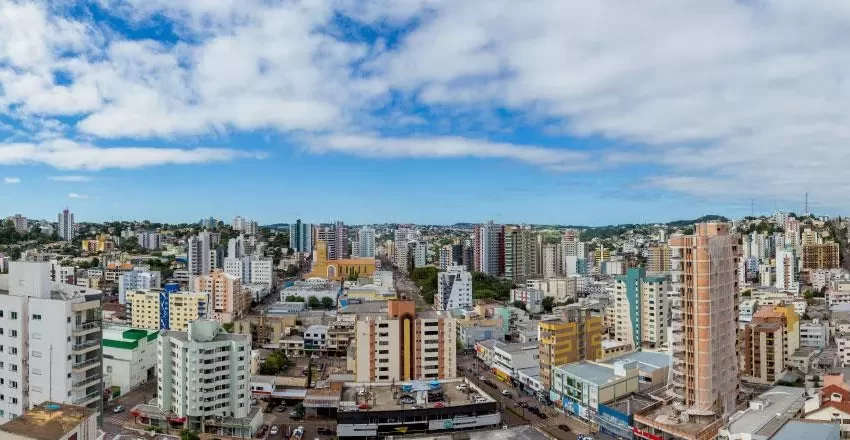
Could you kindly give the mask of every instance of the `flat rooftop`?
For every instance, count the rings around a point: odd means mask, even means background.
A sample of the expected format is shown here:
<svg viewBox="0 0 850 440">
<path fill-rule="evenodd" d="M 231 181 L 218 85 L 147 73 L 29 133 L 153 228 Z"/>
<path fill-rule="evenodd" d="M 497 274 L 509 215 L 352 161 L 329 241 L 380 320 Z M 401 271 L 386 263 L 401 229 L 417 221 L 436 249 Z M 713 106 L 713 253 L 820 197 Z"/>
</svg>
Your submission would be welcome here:
<svg viewBox="0 0 850 440">
<path fill-rule="evenodd" d="M 613 366 L 616 361 L 633 361 L 638 363 L 638 367 L 640 371 L 649 372 L 653 372 L 657 370 L 669 367 L 671 365 L 672 357 L 666 353 L 643 351 L 637 351 L 613 358 L 608 360 L 603 363 Z"/>
<path fill-rule="evenodd" d="M 34 407 L 21 416 L 14 419 L 0 426 L 0 432 L 15 434 L 27 438 L 41 440 L 56 440 L 64 436 L 94 414 L 94 410 L 78 406 L 46 402 L 38 406 Z"/>
<path fill-rule="evenodd" d="M 424 401 L 427 391 L 430 387 L 431 381 L 427 380 L 399 382 L 394 385 L 387 383 L 349 383 L 345 384 L 342 391 L 341 402 L 354 402 L 354 406 L 366 403 L 371 406 L 370 410 L 385 411 L 411 409 L 414 404 L 401 404 L 398 399 L 403 395 L 410 396 L 417 400 L 417 404 L 426 407 L 433 407 L 436 402 L 428 402 Z M 478 394 L 489 402 L 494 402 L 493 398 L 488 395 L 475 385 L 463 379 L 453 379 L 449 380 L 440 380 L 440 390 L 443 394 L 442 404 L 446 407 L 468 405 L 474 403 L 470 400 Z M 471 391 L 468 394 L 456 389 L 457 384 L 467 383 Z M 408 392 L 403 391 L 403 385 L 412 385 L 412 391 Z"/>
<path fill-rule="evenodd" d="M 557 369 L 584 380 L 595 384 L 601 386 L 611 383 L 624 378 L 623 376 L 617 376 L 614 372 L 614 367 L 586 361 L 581 361 L 555 367 Z"/>
<path fill-rule="evenodd" d="M 778 430 L 771 440 L 798 440 L 804 438 L 808 440 L 831 440 L 839 438 L 840 434 L 840 426 L 838 423 L 803 420 L 795 420 L 789 421 Z"/>
<path fill-rule="evenodd" d="M 794 417 L 803 406 L 805 389 L 795 387 L 775 386 L 752 400 L 749 407 L 732 415 L 727 430 L 732 434 L 744 433 L 761 437 L 768 438 L 790 419 Z"/>
</svg>

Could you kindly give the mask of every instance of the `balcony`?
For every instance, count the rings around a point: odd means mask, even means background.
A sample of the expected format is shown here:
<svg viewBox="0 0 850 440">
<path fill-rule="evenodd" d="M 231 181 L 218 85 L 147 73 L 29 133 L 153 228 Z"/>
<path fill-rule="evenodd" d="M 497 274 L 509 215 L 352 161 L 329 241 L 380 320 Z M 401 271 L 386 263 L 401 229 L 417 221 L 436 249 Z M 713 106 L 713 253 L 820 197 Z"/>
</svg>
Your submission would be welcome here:
<svg viewBox="0 0 850 440">
<path fill-rule="evenodd" d="M 101 374 L 96 374 L 91 376 L 81 379 L 72 383 L 72 388 L 85 388 L 89 386 L 93 385 L 97 383 L 101 380 L 102 376 Z"/>
<path fill-rule="evenodd" d="M 87 352 L 92 351 L 95 349 L 99 348 L 101 344 L 101 340 L 93 340 L 89 341 L 86 341 L 82 343 L 78 344 L 72 344 L 72 354 L 83 354 Z"/>
<path fill-rule="evenodd" d="M 77 336 L 81 336 L 99 331 L 101 328 L 101 320 L 96 320 L 94 321 L 89 321 L 84 323 L 76 324 L 72 330 L 72 335 L 76 337 Z"/>
<path fill-rule="evenodd" d="M 101 363 L 101 359 L 99 356 L 98 358 L 94 358 L 74 363 L 72 366 L 72 370 L 75 372 L 82 372 L 95 367 L 100 367 Z"/>
<path fill-rule="evenodd" d="M 73 404 L 81 406 L 85 406 L 91 403 L 95 400 L 102 397 L 101 391 L 96 391 L 80 397 L 74 399 Z"/>
</svg>

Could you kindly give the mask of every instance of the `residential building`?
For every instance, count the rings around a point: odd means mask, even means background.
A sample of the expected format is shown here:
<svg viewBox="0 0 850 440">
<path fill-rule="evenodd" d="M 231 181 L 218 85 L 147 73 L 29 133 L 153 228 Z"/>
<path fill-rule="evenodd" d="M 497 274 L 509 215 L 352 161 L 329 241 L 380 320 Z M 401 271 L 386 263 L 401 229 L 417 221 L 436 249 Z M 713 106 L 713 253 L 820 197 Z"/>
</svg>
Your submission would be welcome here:
<svg viewBox="0 0 850 440">
<path fill-rule="evenodd" d="M 544 279 L 554 278 L 562 274 L 563 261 L 562 260 L 562 247 L 555 244 L 545 244 L 542 249 L 542 269 L 541 271 Z"/>
<path fill-rule="evenodd" d="M 251 341 L 248 335 L 232 334 L 225 331 L 219 322 L 208 320 L 198 320 L 190 323 L 188 331 L 169 330 L 161 333 L 158 341 L 157 376 L 158 385 L 157 408 L 146 405 L 133 409 L 146 416 L 165 422 L 166 416 L 169 423 L 181 423 L 189 429 L 214 435 L 242 437 L 251 437 L 262 423 L 262 414 L 257 407 L 251 407 L 250 382 L 250 367 Z"/>
<path fill-rule="evenodd" d="M 454 245 L 443 245 L 440 249 L 438 260 L 438 268 L 443 271 L 447 270 L 452 265 L 456 264 L 453 257 L 453 253 Z"/>
<path fill-rule="evenodd" d="M 474 247 L 474 266 L 475 270 L 494 276 L 498 276 L 504 273 L 505 267 L 505 233 L 504 226 L 496 225 L 491 221 L 487 223 L 475 226 L 473 239 Z"/>
<path fill-rule="evenodd" d="M 670 270 L 671 250 L 668 244 L 656 244 L 648 247 L 648 250 L 646 264 L 646 271 L 651 274 L 668 273 Z"/>
<path fill-rule="evenodd" d="M 850 333 L 843 331 L 836 331 L 834 335 L 834 340 L 837 347 L 838 348 L 837 359 L 839 366 L 844 367 L 850 367 Z"/>
<path fill-rule="evenodd" d="M 671 323 L 670 344 L 674 360 L 672 369 L 671 384 L 672 403 L 651 408 L 634 415 L 635 428 L 652 435 L 676 436 L 689 440 L 713 438 L 722 426 L 725 418 L 736 411 L 736 399 L 739 382 L 736 355 L 738 305 L 737 264 L 737 240 L 730 232 L 730 224 L 709 222 L 696 224 L 693 235 L 676 234 L 670 237 L 671 257 L 671 288 L 675 295 L 671 300 Z"/>
<path fill-rule="evenodd" d="M 194 292 L 180 291 L 176 285 L 170 284 L 161 290 L 140 290 L 128 292 L 126 296 L 126 315 L 130 322 L 131 327 L 136 328 L 156 330 L 164 329 L 185 330 L 189 322 L 199 319 L 206 319 L 210 314 L 210 301 L 209 294 L 202 292 Z"/>
<path fill-rule="evenodd" d="M 158 271 L 151 271 L 141 267 L 137 267 L 132 270 L 124 272 L 118 277 L 119 297 L 119 304 L 126 304 L 126 296 L 127 292 L 139 290 L 144 290 L 159 289 L 161 285 L 161 273 Z"/>
<path fill-rule="evenodd" d="M 246 255 L 245 244 L 245 236 L 241 234 L 239 236 L 228 239 L 227 258 L 241 258 Z"/>
<path fill-rule="evenodd" d="M 350 278 L 365 277 L 371 277 L 374 273 L 376 269 L 375 258 L 358 258 L 329 260 L 327 256 L 328 254 L 327 242 L 320 240 L 316 242 L 315 255 L 311 271 L 306 277 L 317 277 L 324 278 L 328 280 L 343 281 Z"/>
<path fill-rule="evenodd" d="M 157 342 L 158 330 L 146 329 L 136 329 L 128 326 L 104 325 L 103 330 L 103 372 L 105 379 L 105 387 L 117 387 L 119 391 L 123 395 L 145 383 L 156 378 Z"/>
<path fill-rule="evenodd" d="M 668 285 L 666 276 L 648 276 L 644 268 L 630 268 L 625 275 L 615 277 L 615 309 L 616 313 L 615 330 L 615 338 L 619 341 L 626 341 L 632 343 L 633 347 L 658 348 L 666 343 L 667 327 L 670 315 L 667 299 Z"/>
<path fill-rule="evenodd" d="M 240 320 L 234 322 L 233 333 L 250 335 L 252 341 L 256 346 L 269 349 L 276 349 L 280 347 L 283 340 L 294 333 L 296 325 L 298 311 L 303 310 L 303 304 L 299 307 L 292 310 L 278 308 L 279 303 L 270 307 L 265 313 L 258 315 L 247 316 Z"/>
<path fill-rule="evenodd" d="M 538 323 L 539 371 L 540 380 L 547 391 L 551 386 L 551 373 L 554 366 L 566 364 L 583 360 L 596 360 L 602 357 L 601 347 L 602 333 L 602 318 L 598 316 L 592 316 L 590 310 L 577 307 L 569 307 L 558 317 L 545 318 Z"/>
<path fill-rule="evenodd" d="M 373 258 L 376 256 L 375 235 L 375 229 L 363 225 L 358 231 L 358 240 L 359 246 L 358 248 L 359 252 L 353 255 L 353 257 L 366 258 Z"/>
<path fill-rule="evenodd" d="M 850 437 L 850 390 L 847 385 L 843 381 L 843 375 L 839 375 L 841 383 L 825 383 L 823 389 L 822 387 L 817 394 L 805 402 L 803 418 L 810 421 L 835 422 L 840 423 L 840 438 L 845 438 Z M 797 438 L 811 438 L 808 431 L 803 436 Z"/>
<path fill-rule="evenodd" d="M 58 229 L 57 231 L 60 239 L 67 242 L 73 241 L 76 233 L 75 229 L 74 214 L 72 213 L 67 208 L 58 214 Z"/>
<path fill-rule="evenodd" d="M 751 299 L 740 301 L 739 308 L 739 320 L 738 318 L 739 325 L 743 325 L 752 321 L 753 316 L 757 310 L 759 305 L 759 300 Z"/>
<path fill-rule="evenodd" d="M 329 339 L 328 336 L 328 326 L 319 324 L 315 324 L 307 327 L 304 331 L 303 340 L 304 338 L 304 349 L 307 351 L 327 351 Z"/>
<path fill-rule="evenodd" d="M 527 280 L 525 286 L 532 289 L 538 289 L 544 292 L 544 296 L 553 296 L 556 303 L 565 303 L 568 301 L 578 299 L 577 290 L 577 282 L 576 278 L 570 277 L 552 277 L 554 278 L 534 279 Z"/>
<path fill-rule="evenodd" d="M 224 259 L 223 269 L 225 273 L 238 277 L 242 280 L 244 284 L 257 284 L 262 285 L 268 288 L 272 288 L 274 279 L 273 268 L 273 262 L 271 258 L 256 258 L 248 256 L 244 256 L 239 258 L 228 257 Z"/>
<path fill-rule="evenodd" d="M 250 308 L 251 302 L 250 292 L 243 288 L 242 279 L 216 269 L 211 274 L 199 276 L 194 279 L 193 292 L 200 292 L 208 294 L 211 306 L 209 317 L 224 323 L 230 323 L 241 318 Z"/>
<path fill-rule="evenodd" d="M 394 248 L 393 260 L 395 264 L 402 272 L 406 272 L 410 264 L 411 255 L 410 254 L 410 243 L 415 235 L 413 229 L 409 226 L 399 226 L 394 233 L 393 250 Z"/>
<path fill-rule="evenodd" d="M 5 440 L 92 440 L 101 439 L 102 435 L 98 429 L 98 413 L 96 409 L 50 401 L 45 401 L 28 410 L 22 415 L 0 426 L 0 436 Z"/>
<path fill-rule="evenodd" d="M 778 381 L 786 369 L 786 362 L 799 347 L 800 341 L 799 319 L 792 306 L 781 306 L 763 307 L 755 313 L 751 322 L 745 326 L 741 334 L 739 374 L 748 381 L 766 384 L 772 384 Z"/>
<path fill-rule="evenodd" d="M 800 322 L 800 347 L 807 347 L 818 348 L 822 349 L 828 346 L 830 338 L 830 332 L 829 323 L 816 318 L 810 321 L 804 321 Z"/>
<path fill-rule="evenodd" d="M 333 239 L 334 243 L 333 250 L 334 250 L 333 255 L 329 256 L 329 259 L 339 260 L 343 259 L 347 259 L 351 257 L 349 253 L 349 229 L 343 222 L 337 221 L 334 225 L 334 232 Z M 374 259 L 374 256 L 369 257 Z"/>
<path fill-rule="evenodd" d="M 581 274 L 585 274 L 587 271 L 586 262 L 585 258 L 573 255 L 564 255 L 562 261 L 563 267 L 563 271 L 566 276 L 573 276 Z"/>
<path fill-rule="evenodd" d="M 257 222 L 240 216 L 236 216 L 232 222 L 231 226 L 235 231 L 239 231 L 247 235 L 256 235 L 259 230 L 259 226 Z"/>
<path fill-rule="evenodd" d="M 20 214 L 16 214 L 7 218 L 7 221 L 11 222 L 17 232 L 22 233 L 26 233 L 28 230 L 28 219 Z"/>
<path fill-rule="evenodd" d="M 461 266 L 452 265 L 445 271 L 438 273 L 437 285 L 438 289 L 437 293 L 434 297 L 434 305 L 437 310 L 452 310 L 458 308 L 472 307 L 472 274 Z"/>
<path fill-rule="evenodd" d="M 541 268 L 537 265 L 537 234 L 529 228 L 524 226 L 508 226 L 503 228 L 504 234 L 504 276 L 508 279 L 512 280 L 517 284 L 524 284 L 527 279 L 532 277 L 539 276 Z"/>
<path fill-rule="evenodd" d="M 428 247 L 428 242 L 422 239 L 411 242 L 412 251 L 413 267 L 418 268 L 424 267 L 427 265 Z"/>
<path fill-rule="evenodd" d="M 310 253 L 313 248 L 313 233 L 312 235 L 313 225 L 308 223 L 302 223 L 301 219 L 297 219 L 295 223 L 290 224 L 290 243 L 289 247 L 296 252 L 305 253 Z"/>
<path fill-rule="evenodd" d="M 538 289 L 528 288 L 515 288 L 511 290 L 511 294 L 510 299 L 511 303 L 520 302 L 525 304 L 527 311 L 531 313 L 538 313 L 543 312 L 542 301 L 545 296 L 544 292 Z"/>
<path fill-rule="evenodd" d="M 196 277 L 210 274 L 215 266 L 214 262 L 216 257 L 213 251 L 213 237 L 211 233 L 207 231 L 202 231 L 196 236 L 189 237 L 187 254 L 188 258 L 188 270 L 192 281 Z"/>
<path fill-rule="evenodd" d="M 832 242 L 833 243 L 814 244 L 802 245 L 803 252 L 802 265 L 802 269 L 832 269 L 840 267 L 839 244 Z"/>
<path fill-rule="evenodd" d="M 785 248 L 776 250 L 776 288 L 784 291 L 799 292 L 799 284 L 797 280 L 798 273 L 795 252 L 792 248 Z"/>
<path fill-rule="evenodd" d="M 10 420 L 22 415 L 28 409 L 47 401 L 85 406 L 99 411 L 102 398 L 101 303 L 102 292 L 50 281 L 50 264 L 41 262 L 11 262 L 8 274 L 0 275 L 0 368 L 0 384 L 5 384 L 0 391 L 0 421 Z"/>
<path fill-rule="evenodd" d="M 455 319 L 447 312 L 437 312 L 429 311 L 417 313 L 414 302 L 410 300 L 389 300 L 385 311 L 369 314 L 358 314 L 355 330 L 356 334 L 355 353 L 355 373 L 357 382 L 397 382 L 415 379 L 449 379 L 457 376 L 457 362 L 455 350 L 457 333 Z"/>
<path fill-rule="evenodd" d="M 161 239 L 159 233 L 155 232 L 148 231 L 136 232 L 137 241 L 140 247 L 146 250 L 152 251 L 159 250 L 161 246 Z"/>
</svg>

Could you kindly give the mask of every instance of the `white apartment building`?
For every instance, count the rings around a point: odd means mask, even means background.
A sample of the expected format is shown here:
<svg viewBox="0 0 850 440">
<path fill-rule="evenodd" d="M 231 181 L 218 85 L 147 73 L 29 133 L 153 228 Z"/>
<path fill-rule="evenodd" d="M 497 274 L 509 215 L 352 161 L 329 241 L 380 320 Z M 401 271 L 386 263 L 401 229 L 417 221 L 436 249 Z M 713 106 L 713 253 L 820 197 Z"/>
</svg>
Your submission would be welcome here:
<svg viewBox="0 0 850 440">
<path fill-rule="evenodd" d="M 161 239 L 159 233 L 155 232 L 147 231 L 143 231 L 141 232 L 137 232 L 136 236 L 137 236 L 138 243 L 143 249 L 150 250 L 158 250 L 161 246 Z"/>
<path fill-rule="evenodd" d="M 453 265 L 448 267 L 446 271 L 438 273 L 438 291 L 434 298 L 435 306 L 437 310 L 450 310 L 458 308 L 472 307 L 472 274 L 462 266 Z"/>
<path fill-rule="evenodd" d="M 226 257 L 229 258 L 236 258 L 236 259 L 244 257 L 246 252 L 245 247 L 245 242 L 244 235 L 240 235 L 237 237 L 231 238 L 228 240 L 228 244 Z"/>
<path fill-rule="evenodd" d="M 562 246 L 554 244 L 545 244 L 542 249 L 542 276 L 547 279 L 556 277 L 562 273 L 563 264 L 562 259 Z"/>
<path fill-rule="evenodd" d="M 358 257 L 368 258 L 375 257 L 376 254 L 375 249 L 375 229 L 363 226 L 358 231 L 358 253 L 351 256 Z"/>
<path fill-rule="evenodd" d="M 526 287 L 532 289 L 538 289 L 544 292 L 544 296 L 550 296 L 554 297 L 556 302 L 560 303 L 565 302 L 569 299 L 577 300 L 577 279 L 573 277 L 554 277 L 546 279 L 530 279 L 526 281 Z"/>
<path fill-rule="evenodd" d="M 776 250 L 776 269 L 775 286 L 778 290 L 796 292 L 799 290 L 799 284 L 797 280 L 797 262 L 794 250 L 785 248 Z"/>
<path fill-rule="evenodd" d="M 69 242 L 73 241 L 75 234 L 75 230 L 74 215 L 67 208 L 58 214 L 58 234 L 60 238 L 65 241 Z"/>
<path fill-rule="evenodd" d="M 393 259 L 394 263 L 402 272 L 406 272 L 408 263 L 410 247 L 410 238 L 414 235 L 414 231 L 412 229 L 404 227 L 399 227 L 394 233 L 394 243 L 393 241 L 394 252 Z"/>
<path fill-rule="evenodd" d="M 757 310 L 759 305 L 759 301 L 752 299 L 746 299 L 741 301 L 739 305 L 739 325 L 743 326 L 745 324 L 751 322 L 754 314 Z"/>
<path fill-rule="evenodd" d="M 563 264 L 562 272 L 567 276 L 577 275 L 584 272 L 585 258 L 573 255 L 564 255 L 562 258 L 562 266 Z"/>
<path fill-rule="evenodd" d="M 134 389 L 148 381 L 156 379 L 157 343 L 158 331 L 147 329 L 135 329 L 128 326 L 104 325 L 103 330 L 103 362 L 104 388 L 118 386 L 122 395 Z"/>
<path fill-rule="evenodd" d="M 133 270 L 125 272 L 118 277 L 119 293 L 119 304 L 126 304 L 126 296 L 127 292 L 131 292 L 137 290 L 145 290 L 158 289 L 161 285 L 161 273 L 158 271 L 151 271 L 139 268 L 134 268 Z"/>
<path fill-rule="evenodd" d="M 197 276 L 210 274 L 212 270 L 215 266 L 214 262 L 217 257 L 214 253 L 215 252 L 212 248 L 212 234 L 207 231 L 202 231 L 196 236 L 188 238 L 188 248 L 187 252 L 188 260 L 188 271 L 191 279 Z"/>
<path fill-rule="evenodd" d="M 544 292 L 542 290 L 530 288 L 515 288 L 511 290 L 511 294 L 510 299 L 511 303 L 519 301 L 526 305 L 526 310 L 530 313 L 539 313 L 543 310 L 542 305 L 542 301 L 545 296 Z"/>
<path fill-rule="evenodd" d="M 800 337 L 800 346 L 803 347 L 825 348 L 829 345 L 830 331 L 829 322 L 816 319 L 809 321 L 801 321 L 799 325 Z"/>
<path fill-rule="evenodd" d="M 9 274 L 0 275 L 0 422 L 10 420 L 23 414 L 28 409 L 47 401 L 99 408 L 102 396 L 101 309 L 101 292 L 50 281 L 50 263 L 11 262 Z"/>
<path fill-rule="evenodd" d="M 838 349 L 837 352 L 837 359 L 840 367 L 845 367 L 850 366 L 850 333 L 845 333 L 844 332 L 835 334 L 835 342 Z"/>
<path fill-rule="evenodd" d="M 643 268 L 630 268 L 626 275 L 615 277 L 614 299 L 616 316 L 615 327 L 615 340 L 630 343 L 636 348 L 643 347 L 657 348 L 665 344 L 667 340 L 667 330 L 670 317 L 670 305 L 667 299 L 669 287 L 667 278 L 663 276 L 648 276 Z"/>
<path fill-rule="evenodd" d="M 413 243 L 413 265 L 417 268 L 424 267 L 427 265 L 428 247 L 428 242 L 423 240 L 418 240 Z"/>
<path fill-rule="evenodd" d="M 16 214 L 6 219 L 12 222 L 16 231 L 20 233 L 26 233 L 28 230 L 28 219 L 20 214 Z"/>
<path fill-rule="evenodd" d="M 262 413 L 251 408 L 250 381 L 251 342 L 249 335 L 227 333 L 218 322 L 210 320 L 196 320 L 189 324 L 188 331 L 165 331 L 160 334 L 157 351 L 158 406 L 161 411 L 172 413 L 178 417 L 186 418 L 186 427 L 193 430 L 221 435 L 252 436 L 262 422 Z M 218 416 L 233 422 L 222 428 L 203 425 Z"/>
</svg>

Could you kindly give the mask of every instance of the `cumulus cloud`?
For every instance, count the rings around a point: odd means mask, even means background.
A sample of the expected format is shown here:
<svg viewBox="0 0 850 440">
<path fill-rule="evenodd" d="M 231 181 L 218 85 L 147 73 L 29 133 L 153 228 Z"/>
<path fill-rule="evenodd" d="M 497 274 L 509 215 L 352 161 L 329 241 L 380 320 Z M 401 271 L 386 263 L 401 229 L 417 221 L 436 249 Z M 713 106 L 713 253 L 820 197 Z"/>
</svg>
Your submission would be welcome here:
<svg viewBox="0 0 850 440">
<path fill-rule="evenodd" d="M 48 180 L 60 182 L 88 182 L 94 179 L 90 176 L 78 175 L 61 175 L 57 176 L 47 176 Z"/>
<path fill-rule="evenodd" d="M 68 194 L 68 198 L 75 199 L 88 199 L 88 195 L 72 192 Z"/>
<path fill-rule="evenodd" d="M 6 184 L 17 184 L 21 183 L 21 179 L 17 177 L 4 177 L 3 182 Z"/>
</svg>

